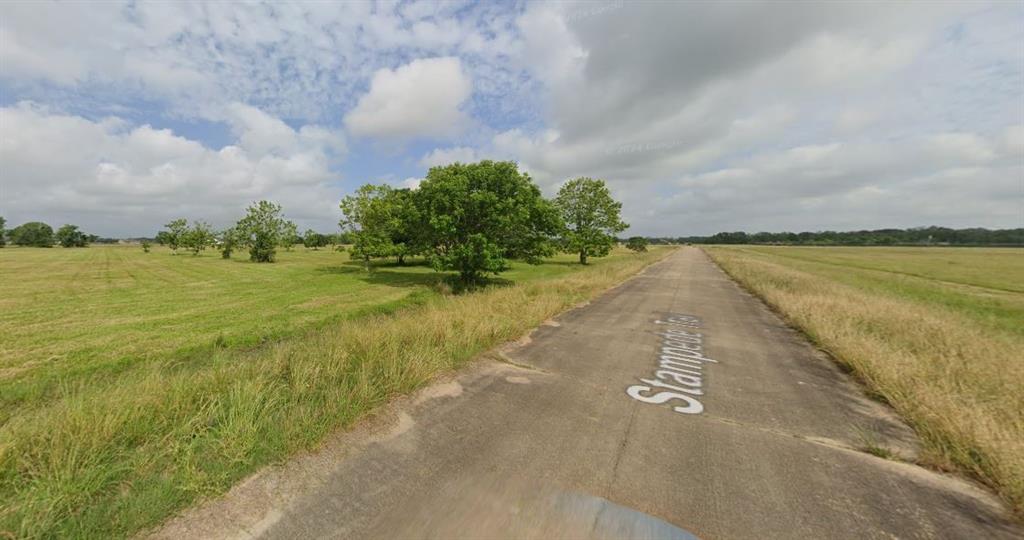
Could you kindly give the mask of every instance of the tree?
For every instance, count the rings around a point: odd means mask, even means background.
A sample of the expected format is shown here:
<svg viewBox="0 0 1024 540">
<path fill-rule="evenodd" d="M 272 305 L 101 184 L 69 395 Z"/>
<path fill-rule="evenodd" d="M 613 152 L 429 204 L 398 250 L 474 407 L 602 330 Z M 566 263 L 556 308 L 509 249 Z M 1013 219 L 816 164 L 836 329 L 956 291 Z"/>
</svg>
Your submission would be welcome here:
<svg viewBox="0 0 1024 540">
<path fill-rule="evenodd" d="M 89 240 L 89 236 L 80 231 L 76 225 L 66 224 L 59 228 L 55 236 L 57 241 L 61 246 L 66 248 L 75 247 L 85 247 Z"/>
<path fill-rule="evenodd" d="M 188 229 L 186 219 L 181 218 L 172 221 L 164 226 L 169 230 L 161 232 L 166 233 L 163 238 L 168 246 L 176 253 L 178 248 L 182 245 L 182 240 Z M 162 236 L 158 233 L 158 240 Z"/>
<path fill-rule="evenodd" d="M 421 236 L 423 245 L 429 246 L 428 259 L 436 270 L 456 270 L 463 285 L 479 283 L 487 274 L 497 274 L 509 268 L 508 258 L 518 258 L 537 265 L 542 257 L 554 254 L 552 239 L 562 227 L 557 212 L 551 204 L 542 197 L 540 191 L 527 174 L 519 172 L 514 162 L 494 162 L 485 160 L 474 164 L 455 164 L 432 168 L 413 195 L 417 212 L 415 228 Z"/>
<path fill-rule="evenodd" d="M 54 234 L 52 228 L 47 224 L 40 222 L 30 222 L 21 225 L 13 229 L 10 233 L 12 243 L 22 246 L 45 247 L 51 247 L 54 243 Z"/>
<path fill-rule="evenodd" d="M 580 264 L 587 264 L 588 257 L 600 257 L 608 254 L 615 241 L 615 234 L 625 230 L 629 226 L 620 219 L 621 204 L 613 199 L 603 180 L 582 177 L 566 182 L 559 191 L 555 203 L 566 225 L 562 235 L 563 250 L 579 254 Z"/>
<path fill-rule="evenodd" d="M 6 245 L 6 231 L 5 227 L 6 223 L 5 219 L 0 215 L 0 249 Z"/>
<path fill-rule="evenodd" d="M 169 245 L 170 241 L 170 233 L 167 231 L 159 231 L 155 238 L 156 243 L 163 245 Z"/>
<path fill-rule="evenodd" d="M 294 244 L 301 242 L 301 239 L 298 234 L 298 230 L 296 224 L 291 221 L 286 221 L 284 225 L 284 230 L 279 243 L 285 247 L 287 251 L 291 251 Z"/>
<path fill-rule="evenodd" d="M 626 247 L 631 250 L 638 253 L 647 251 L 648 241 L 643 237 L 635 236 L 631 237 L 627 240 Z"/>
<path fill-rule="evenodd" d="M 233 252 L 241 242 L 238 231 L 236 227 L 230 227 L 222 231 L 217 236 L 217 241 L 221 250 L 222 259 L 230 259 Z"/>
<path fill-rule="evenodd" d="M 250 259 L 255 262 L 273 262 L 276 254 L 276 248 L 287 231 L 287 225 L 281 214 L 281 206 L 267 201 L 263 200 L 250 206 L 247 210 L 247 215 L 236 224 L 236 229 L 240 243 L 249 247 Z"/>
<path fill-rule="evenodd" d="M 207 223 L 201 220 L 193 221 L 193 226 L 183 233 L 179 241 L 180 245 L 193 252 L 193 255 L 196 256 L 214 242 L 214 235 L 211 226 Z"/>
<path fill-rule="evenodd" d="M 309 228 L 302 237 L 303 244 L 306 248 L 310 248 L 317 250 L 321 247 L 328 245 L 328 238 L 326 235 L 318 233 Z"/>
<path fill-rule="evenodd" d="M 149 240 L 144 240 L 141 242 L 141 246 L 144 252 L 145 253 L 149 253 L 151 248 L 151 244 Z"/>
<path fill-rule="evenodd" d="M 394 241 L 400 230 L 408 226 L 403 221 L 404 214 L 398 205 L 399 198 L 395 196 L 395 189 L 387 185 L 377 185 L 367 184 L 360 187 L 355 194 L 345 197 L 340 204 L 343 215 L 339 225 L 349 233 L 352 243 L 350 253 L 352 258 L 362 259 L 368 270 L 370 259 L 398 255 L 399 250 Z"/>
<path fill-rule="evenodd" d="M 392 246 L 392 254 L 397 258 L 398 265 L 404 265 L 406 257 L 421 254 L 425 251 L 425 244 L 420 223 L 420 213 L 416 205 L 414 193 L 411 189 L 393 189 L 387 198 L 391 213 L 396 219 L 392 222 L 392 226 L 388 232 Z"/>
</svg>

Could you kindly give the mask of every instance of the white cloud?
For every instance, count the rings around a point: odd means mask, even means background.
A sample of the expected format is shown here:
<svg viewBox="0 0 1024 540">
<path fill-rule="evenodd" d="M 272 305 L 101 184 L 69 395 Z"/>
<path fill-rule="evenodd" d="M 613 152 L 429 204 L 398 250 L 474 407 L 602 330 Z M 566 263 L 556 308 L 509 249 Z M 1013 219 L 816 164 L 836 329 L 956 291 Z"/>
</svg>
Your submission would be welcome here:
<svg viewBox="0 0 1024 540">
<path fill-rule="evenodd" d="M 991 144 L 974 133 L 942 133 L 931 136 L 929 142 L 930 148 L 934 154 L 936 159 L 954 159 L 961 163 L 985 162 L 991 160 L 995 155 Z"/>
<path fill-rule="evenodd" d="M 233 133 L 238 139 L 238 145 L 251 154 L 255 155 L 296 153 L 304 148 L 317 147 L 327 153 L 339 156 L 347 150 L 344 138 L 340 133 L 331 131 L 321 127 L 308 125 L 297 131 L 281 120 L 251 106 L 233 102 L 226 109 L 227 113 L 226 120 L 231 127 Z"/>
<path fill-rule="evenodd" d="M 251 201 L 267 198 L 282 204 L 287 215 L 305 224 L 320 225 L 333 222 L 340 193 L 329 185 L 337 177 L 327 166 L 339 148 L 340 135 L 313 125 L 296 130 L 254 108 L 236 106 L 238 143 L 215 150 L 169 131 L 144 125 L 132 127 L 118 119 L 94 121 L 78 116 L 51 112 L 28 103 L 0 109 L 0 182 L 3 186 L 3 211 L 11 223 L 56 216 L 99 234 L 153 234 L 155 225 L 176 217 L 203 218 L 223 227 L 237 219 Z"/>
<path fill-rule="evenodd" d="M 467 126 L 468 118 L 460 108 L 472 92 L 472 83 L 458 58 L 446 57 L 415 60 L 394 70 L 382 69 L 374 74 L 368 91 L 345 117 L 345 124 L 353 134 L 366 136 L 400 138 L 427 137 L 445 137 L 457 134 Z"/>
<path fill-rule="evenodd" d="M 262 3 L 216 2 L 203 3 L 110 1 L 97 4 L 74 2 L 13 0 L 4 3 L 1 19 L 0 78 L 26 88 L 39 84 L 106 93 L 107 101 L 141 99 L 162 101 L 177 115 L 206 118 L 217 116 L 218 108 L 234 101 L 252 104 L 276 116 L 323 122 L 354 106 L 359 91 L 378 68 L 393 66 L 396 58 L 459 56 L 472 62 L 464 67 L 469 74 L 479 67 L 491 77 L 505 78 L 508 49 L 514 41 L 511 23 L 515 12 L 502 6 L 445 4 L 429 1 L 418 2 Z M 503 94 L 506 86 L 492 89 Z"/>
<path fill-rule="evenodd" d="M 164 207 L 151 201 L 163 197 L 181 213 L 194 205 L 211 216 L 231 213 L 241 199 L 256 193 L 291 198 L 293 208 L 317 208 L 324 224 L 334 221 L 331 181 L 343 171 L 412 186 L 430 165 L 487 158 L 517 160 L 550 195 L 567 178 L 583 175 L 608 179 L 636 233 L 694 234 L 741 228 L 822 227 L 944 223 L 975 216 L 977 224 L 1020 226 L 1020 217 L 1004 210 L 1020 197 L 1019 166 L 1024 160 L 1024 8 L 1008 4 L 889 4 L 867 11 L 851 3 L 538 2 L 524 3 L 361 2 L 357 3 L 75 3 L 14 1 L 3 4 L 0 20 L 0 88 L 9 103 L 25 99 L 46 105 L 5 108 L 0 206 L 16 199 L 48 212 L 46 220 L 76 220 L 94 210 L 124 217 L 129 227 Z M 342 127 L 359 140 L 350 156 Z M 441 139 L 431 149 L 409 139 Z"/>
<path fill-rule="evenodd" d="M 457 162 L 468 163 L 478 161 L 478 155 L 475 149 L 467 147 L 453 147 L 451 148 L 438 148 L 425 155 L 420 159 L 419 164 L 423 167 L 428 169 L 435 166 L 439 166 Z"/>
<path fill-rule="evenodd" d="M 834 144 L 798 147 L 761 153 L 733 163 L 734 167 L 681 176 L 676 181 L 681 190 L 676 196 L 659 201 L 636 224 L 673 234 L 659 223 L 668 222 L 688 230 L 706 227 L 710 230 L 811 230 L 873 226 L 915 226 L 936 223 L 958 226 L 998 226 L 1020 220 L 1019 178 L 1024 178 L 1024 162 L 1009 152 L 993 152 L 994 142 L 976 134 L 963 133 L 939 137 L 927 136 L 894 144 L 879 141 L 840 145 Z M 936 154 L 936 142 L 952 151 L 941 157 Z"/>
<path fill-rule="evenodd" d="M 877 112 L 863 107 L 851 107 L 849 106 L 842 109 L 837 116 L 836 121 L 836 127 L 838 131 L 845 133 L 857 132 L 870 125 L 877 120 Z"/>
</svg>

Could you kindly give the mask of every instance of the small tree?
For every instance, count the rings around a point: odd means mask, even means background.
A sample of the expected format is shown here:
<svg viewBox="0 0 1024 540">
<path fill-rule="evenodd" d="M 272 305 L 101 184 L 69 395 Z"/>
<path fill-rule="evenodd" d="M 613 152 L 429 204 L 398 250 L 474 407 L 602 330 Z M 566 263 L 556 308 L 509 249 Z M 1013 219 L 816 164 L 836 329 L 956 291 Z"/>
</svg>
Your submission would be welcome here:
<svg viewBox="0 0 1024 540">
<path fill-rule="evenodd" d="M 603 180 L 587 178 L 579 178 L 569 181 L 560 189 L 555 201 L 566 227 L 562 235 L 562 246 L 565 251 L 579 254 L 580 263 L 586 265 L 589 257 L 600 257 L 608 254 L 615 241 L 615 234 L 624 230 L 629 226 L 620 219 L 621 204 L 613 199 Z"/>
<path fill-rule="evenodd" d="M 236 249 L 240 242 L 239 234 L 236 227 L 231 227 L 220 232 L 217 236 L 217 238 L 223 259 L 230 259 L 233 252 Z"/>
<path fill-rule="evenodd" d="M 629 238 L 626 243 L 626 247 L 631 250 L 638 253 L 647 251 L 648 242 L 646 238 L 638 236 L 634 236 Z"/>
<path fill-rule="evenodd" d="M 351 257 L 363 260 L 365 266 L 368 270 L 370 258 L 389 257 L 395 252 L 391 237 L 391 230 L 398 226 L 399 216 L 395 214 L 388 198 L 394 189 L 385 184 L 379 185 L 367 184 L 360 187 L 355 194 L 343 198 L 340 205 L 343 215 L 339 226 L 348 232 L 352 240 Z"/>
<path fill-rule="evenodd" d="M 321 247 L 328 245 L 328 236 L 316 232 L 309 228 L 302 237 L 303 244 L 306 248 L 310 248 L 317 250 Z"/>
<path fill-rule="evenodd" d="M 6 222 L 4 218 L 0 215 L 0 249 L 6 245 L 6 231 L 5 226 Z"/>
<path fill-rule="evenodd" d="M 249 246 L 250 259 L 255 262 L 273 262 L 275 258 L 276 248 L 287 231 L 286 223 L 281 214 L 281 206 L 264 200 L 250 206 L 247 210 L 247 214 L 236 226 L 238 237 L 244 245 Z"/>
<path fill-rule="evenodd" d="M 184 232 L 179 242 L 181 246 L 192 251 L 194 256 L 196 256 L 214 242 L 214 237 L 212 229 L 210 225 L 203 221 L 198 220 L 193 222 L 193 226 Z"/>
<path fill-rule="evenodd" d="M 183 218 L 171 221 L 164 226 L 168 229 L 163 237 L 166 242 L 166 245 L 172 249 L 176 254 L 178 249 L 182 244 L 183 236 L 188 232 L 187 220 Z M 158 239 L 160 238 L 160 234 L 158 234 Z"/>
<path fill-rule="evenodd" d="M 21 225 L 13 229 L 10 233 L 12 243 L 22 246 L 43 247 L 52 247 L 54 243 L 54 236 L 53 229 L 47 224 L 40 222 L 30 222 Z"/>
<path fill-rule="evenodd" d="M 79 230 L 76 225 L 66 224 L 59 228 L 55 236 L 58 243 L 64 248 L 79 247 L 85 247 L 89 237 Z"/>
<path fill-rule="evenodd" d="M 145 253 L 149 253 L 151 248 L 151 244 L 148 240 L 144 240 L 141 242 L 141 246 L 144 252 Z"/>
<path fill-rule="evenodd" d="M 300 243 L 302 240 L 299 236 L 297 227 L 295 223 L 291 221 L 286 221 L 284 227 L 284 231 L 279 242 L 279 244 L 285 247 L 286 251 L 291 251 L 292 247 L 297 243 Z"/>
</svg>

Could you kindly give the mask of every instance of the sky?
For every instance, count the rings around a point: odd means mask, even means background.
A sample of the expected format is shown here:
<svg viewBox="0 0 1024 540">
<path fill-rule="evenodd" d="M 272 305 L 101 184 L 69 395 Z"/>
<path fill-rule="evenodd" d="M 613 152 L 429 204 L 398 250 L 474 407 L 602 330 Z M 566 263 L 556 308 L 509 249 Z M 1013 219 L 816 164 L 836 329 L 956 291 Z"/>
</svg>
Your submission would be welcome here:
<svg viewBox="0 0 1024 540">
<path fill-rule="evenodd" d="M 308 2 L 0 2 L 0 213 L 11 227 L 23 222 L 72 223 L 100 236 L 152 236 L 169 220 L 182 216 L 228 227 L 257 199 L 277 201 L 302 230 L 337 231 L 340 199 L 366 182 L 414 188 L 432 166 L 485 159 L 515 160 L 550 197 L 568 179 L 583 176 L 604 179 L 622 205 L 629 235 L 686 236 L 728 231 L 840 230 L 937 225 L 955 227 L 1024 228 L 1024 3 L 659 2 L 596 0 L 589 2 Z"/>
</svg>

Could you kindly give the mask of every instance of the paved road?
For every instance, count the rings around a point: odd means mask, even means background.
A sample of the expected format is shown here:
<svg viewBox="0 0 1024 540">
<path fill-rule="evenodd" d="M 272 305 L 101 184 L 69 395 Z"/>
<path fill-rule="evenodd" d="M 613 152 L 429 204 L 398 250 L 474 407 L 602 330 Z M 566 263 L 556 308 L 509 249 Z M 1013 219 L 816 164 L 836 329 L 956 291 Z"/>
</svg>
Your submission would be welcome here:
<svg viewBox="0 0 1024 540">
<path fill-rule="evenodd" d="M 863 398 L 860 390 L 768 309 L 733 283 L 697 249 L 685 248 L 590 303 L 543 325 L 522 343 L 385 410 L 379 417 L 331 441 L 324 450 L 259 475 L 223 498 L 178 518 L 158 534 L 168 537 L 361 538 L 620 538 L 624 537 L 701 538 L 1017 538 L 1022 535 L 991 496 L 963 481 L 859 451 L 869 445 L 884 447 L 912 459 L 916 443 L 912 434 L 883 407 Z"/>
</svg>

